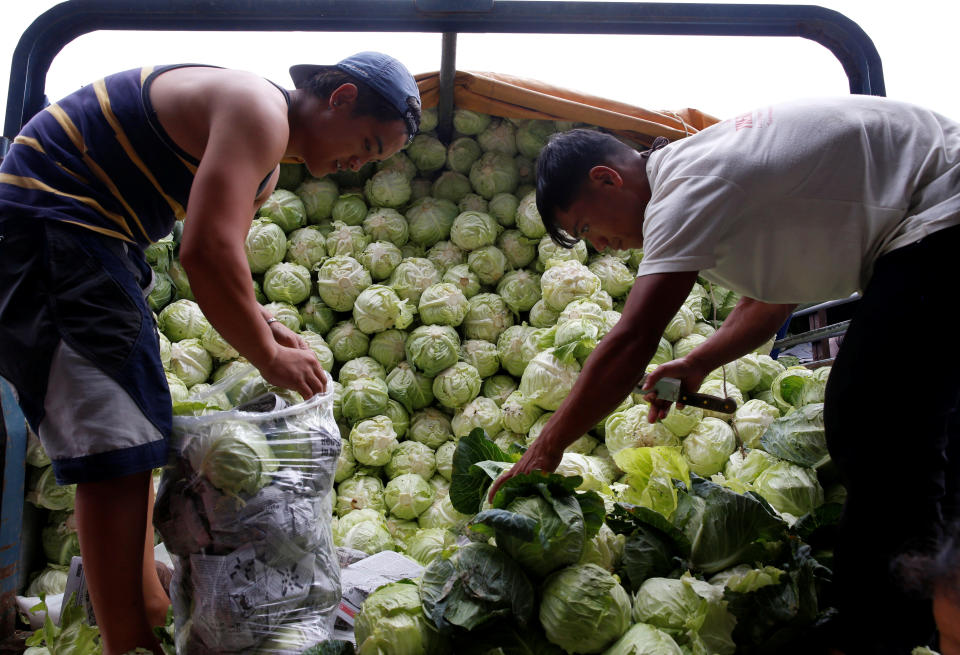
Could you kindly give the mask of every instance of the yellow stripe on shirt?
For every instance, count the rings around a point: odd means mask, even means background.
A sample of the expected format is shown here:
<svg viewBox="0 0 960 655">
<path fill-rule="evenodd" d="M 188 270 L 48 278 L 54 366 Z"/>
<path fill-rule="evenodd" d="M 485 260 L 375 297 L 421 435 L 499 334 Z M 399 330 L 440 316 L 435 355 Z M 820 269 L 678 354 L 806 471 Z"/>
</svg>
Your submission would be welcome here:
<svg viewBox="0 0 960 655">
<path fill-rule="evenodd" d="M 71 170 L 58 161 L 52 159 L 45 151 L 42 145 L 37 139 L 31 137 L 17 136 L 12 143 L 26 146 L 31 148 L 42 154 L 49 159 L 64 172 L 70 175 L 85 185 L 89 185 L 89 182 L 86 178 Z"/>
<path fill-rule="evenodd" d="M 61 222 L 76 225 L 93 231 L 102 234 L 125 241 L 133 243 L 131 239 L 124 235 L 113 230 L 77 221 L 67 220 L 62 220 Z"/>
<path fill-rule="evenodd" d="M 148 168 L 133 146 L 119 122 L 111 107 L 109 96 L 104 80 L 101 79 L 94 83 L 94 89 L 99 102 L 101 110 L 108 123 L 114 131 L 115 136 L 127 155 L 135 165 L 151 183 L 168 204 L 178 220 L 182 220 L 185 216 L 185 210 L 173 197 L 166 193 L 154 175 Z M 138 218 L 134 216 L 142 232 L 147 236 Z"/>
<path fill-rule="evenodd" d="M 110 234 L 127 241 L 134 241 L 123 217 L 102 207 L 94 198 L 72 194 L 56 189 L 37 179 L 33 178 L 12 175 L 7 173 L 0 173 L 0 184 L 8 184 L 25 189 L 43 191 L 75 200 L 93 209 L 107 218 L 124 228 L 125 234 L 97 228 L 83 223 L 77 223 L 95 230 Z"/>
<path fill-rule="evenodd" d="M 20 135 L 19 135 L 14 138 L 13 143 L 18 144 L 25 145 L 45 155 L 46 155 L 45 151 L 37 139 Z"/>
<path fill-rule="evenodd" d="M 82 155 L 86 155 L 86 148 L 81 133 L 67 114 L 58 104 L 52 104 L 45 109 L 56 119 L 75 147 Z"/>
<path fill-rule="evenodd" d="M 85 164 L 104 185 L 135 221 L 143 235 L 147 236 L 144 228 L 132 208 L 126 201 L 111 178 L 87 152 L 87 148 L 80 131 L 66 112 L 58 105 L 49 105 L 46 110 L 51 113 L 79 152 Z M 114 221 L 128 234 L 132 236 L 132 232 L 123 216 L 110 212 L 106 216 L 115 216 Z"/>
</svg>

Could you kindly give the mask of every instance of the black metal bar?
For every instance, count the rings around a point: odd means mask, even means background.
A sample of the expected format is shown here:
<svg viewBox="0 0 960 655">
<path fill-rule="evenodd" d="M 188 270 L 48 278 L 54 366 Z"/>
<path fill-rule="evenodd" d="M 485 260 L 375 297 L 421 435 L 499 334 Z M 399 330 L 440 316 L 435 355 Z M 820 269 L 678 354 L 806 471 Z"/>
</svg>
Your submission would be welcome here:
<svg viewBox="0 0 960 655">
<path fill-rule="evenodd" d="M 450 144 L 453 132 L 454 88 L 454 80 L 456 72 L 456 56 L 457 34 L 453 32 L 445 32 L 442 37 L 442 57 L 439 78 L 439 97 L 437 110 L 438 114 L 437 136 L 445 144 Z"/>
<path fill-rule="evenodd" d="M 412 0 L 262 0 L 140 0 L 69 0 L 46 11 L 25 31 L 14 51 L 3 134 L 12 138 L 29 118 L 43 107 L 45 77 L 54 57 L 66 44 L 82 34 L 97 30 L 248 31 L 302 31 L 528 33 L 771 36 L 807 38 L 827 47 L 841 63 L 847 75 L 851 93 L 885 95 L 880 57 L 872 41 L 855 22 L 837 12 L 813 5 L 748 5 L 742 4 L 532 1 L 494 2 L 489 11 L 477 11 L 478 3 L 467 3 L 467 12 L 452 8 L 457 3 L 435 0 L 419 5 Z"/>
<path fill-rule="evenodd" d="M 821 303 L 814 304 L 800 308 L 793 313 L 792 318 L 795 318 L 810 314 L 820 310 L 851 303 L 857 301 L 861 297 L 859 293 L 856 293 L 846 298 L 833 300 Z"/>
<path fill-rule="evenodd" d="M 820 340 L 845 333 L 849 325 L 850 320 L 808 331 L 803 333 L 778 340 L 774 343 L 774 348 L 785 349 L 803 343 Z"/>
</svg>

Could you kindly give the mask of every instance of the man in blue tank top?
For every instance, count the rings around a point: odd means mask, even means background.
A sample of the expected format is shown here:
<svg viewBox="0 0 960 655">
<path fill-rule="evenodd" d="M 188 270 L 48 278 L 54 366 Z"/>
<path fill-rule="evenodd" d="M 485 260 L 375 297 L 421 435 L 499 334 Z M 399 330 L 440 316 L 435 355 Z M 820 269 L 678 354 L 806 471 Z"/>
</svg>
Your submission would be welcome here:
<svg viewBox="0 0 960 655">
<path fill-rule="evenodd" d="M 152 280 L 142 249 L 169 233 L 176 220 L 185 220 L 179 254 L 196 299 L 212 326 L 274 385 L 292 389 L 307 397 L 325 390 L 325 372 L 304 340 L 270 316 L 256 301 L 243 244 L 255 212 L 276 187 L 280 162 L 301 163 L 316 177 L 389 157 L 409 142 L 420 126 L 420 96 L 414 79 L 400 62 L 382 53 L 360 52 L 332 66 L 301 65 L 290 68 L 296 88 L 289 92 L 249 72 L 194 65 L 143 68 L 108 76 L 47 107 L 26 124 L 0 166 L 0 374 L 13 384 L 28 421 L 41 438 L 60 484 L 77 484 L 76 517 L 87 583 L 107 655 L 145 647 L 161 652 L 150 627 L 164 624 L 169 601 L 157 577 L 153 557 L 151 470 L 164 464 L 172 419 L 171 399 L 160 358 L 155 322 L 145 298 Z"/>
</svg>

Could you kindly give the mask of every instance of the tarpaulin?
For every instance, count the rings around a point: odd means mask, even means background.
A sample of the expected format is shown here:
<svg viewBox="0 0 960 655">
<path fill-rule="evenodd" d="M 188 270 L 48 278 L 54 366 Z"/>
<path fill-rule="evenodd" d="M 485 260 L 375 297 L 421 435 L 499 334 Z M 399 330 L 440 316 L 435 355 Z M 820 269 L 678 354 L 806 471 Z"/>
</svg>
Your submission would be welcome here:
<svg viewBox="0 0 960 655">
<path fill-rule="evenodd" d="M 454 103 L 456 107 L 507 118 L 559 120 L 595 125 L 648 147 L 656 136 L 662 136 L 673 141 L 693 134 L 719 121 L 719 119 L 695 109 L 663 110 L 654 111 L 532 80 L 499 73 L 457 71 L 454 78 Z M 439 99 L 439 72 L 416 75 L 423 106 L 427 108 L 437 106 Z"/>
</svg>

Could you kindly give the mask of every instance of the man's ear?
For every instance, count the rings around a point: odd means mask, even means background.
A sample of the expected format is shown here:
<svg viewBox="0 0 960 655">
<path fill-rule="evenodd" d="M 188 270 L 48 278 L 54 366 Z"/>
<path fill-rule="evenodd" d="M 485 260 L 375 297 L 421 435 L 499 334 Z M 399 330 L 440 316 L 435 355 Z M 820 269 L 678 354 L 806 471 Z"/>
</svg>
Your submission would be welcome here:
<svg viewBox="0 0 960 655">
<path fill-rule="evenodd" d="M 590 169 L 588 176 L 592 183 L 602 186 L 605 185 L 611 185 L 619 187 L 623 185 L 623 178 L 617 170 L 611 167 L 604 165 L 597 165 Z"/>
<path fill-rule="evenodd" d="M 358 94 L 358 90 L 356 85 L 352 83 L 344 83 L 331 93 L 329 99 L 329 103 L 331 107 L 350 107 L 355 101 Z"/>
</svg>

